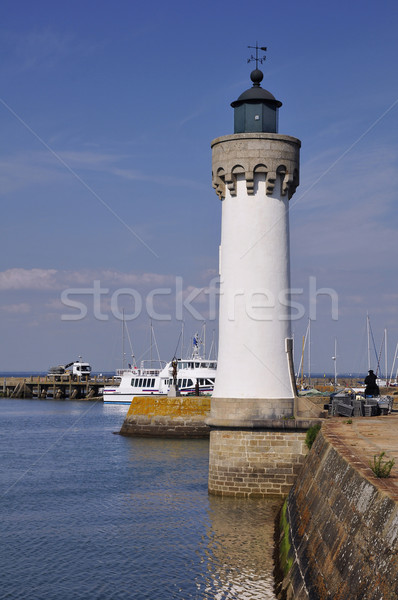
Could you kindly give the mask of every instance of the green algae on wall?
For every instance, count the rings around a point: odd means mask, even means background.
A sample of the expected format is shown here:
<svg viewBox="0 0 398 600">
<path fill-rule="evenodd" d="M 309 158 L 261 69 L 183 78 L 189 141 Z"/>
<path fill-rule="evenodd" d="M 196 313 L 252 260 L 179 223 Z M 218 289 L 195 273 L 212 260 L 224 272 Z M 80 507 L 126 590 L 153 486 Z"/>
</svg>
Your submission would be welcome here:
<svg viewBox="0 0 398 600">
<path fill-rule="evenodd" d="M 286 576 L 292 567 L 293 561 L 291 554 L 291 547 L 289 531 L 289 524 L 286 516 L 287 506 L 287 498 L 282 506 L 279 525 L 280 529 L 279 557 L 280 567 L 284 575 Z"/>
</svg>

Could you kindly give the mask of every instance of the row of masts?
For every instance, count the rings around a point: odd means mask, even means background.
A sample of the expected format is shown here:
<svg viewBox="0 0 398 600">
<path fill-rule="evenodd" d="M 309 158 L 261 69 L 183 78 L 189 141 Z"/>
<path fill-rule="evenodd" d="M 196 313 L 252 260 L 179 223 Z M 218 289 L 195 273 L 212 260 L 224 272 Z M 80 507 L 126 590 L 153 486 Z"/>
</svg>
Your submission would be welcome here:
<svg viewBox="0 0 398 600">
<path fill-rule="evenodd" d="M 152 320 L 150 320 L 149 331 L 149 346 L 147 350 L 141 357 L 139 361 L 149 354 L 149 363 L 151 366 L 155 363 L 161 367 L 165 365 L 165 361 L 161 360 Z M 122 326 L 122 370 L 126 369 L 126 336 L 129 344 L 131 360 L 127 363 L 129 368 L 137 368 L 137 360 L 133 348 L 130 335 L 125 321 L 123 309 Z M 194 348 L 191 354 L 194 350 L 197 356 L 203 354 L 202 358 L 206 358 L 206 324 L 205 321 L 202 325 L 200 333 L 195 333 L 193 338 Z M 178 349 L 181 345 L 181 358 L 186 358 L 184 355 L 184 339 L 185 325 L 182 321 L 180 334 L 175 351 L 174 357 L 177 357 Z M 215 330 L 213 329 L 212 339 L 207 359 L 216 360 L 216 353 Z"/>
<path fill-rule="evenodd" d="M 381 378 L 381 358 L 384 350 L 384 375 L 387 383 L 398 379 L 398 342 L 395 349 L 389 378 L 388 375 L 388 347 L 387 330 L 385 327 L 381 345 L 379 351 L 377 351 L 369 315 L 367 312 L 366 322 L 367 338 L 367 360 L 368 370 L 372 369 L 372 354 L 371 341 L 375 355 L 376 364 L 375 373 L 378 378 Z M 306 378 L 304 375 L 304 365 L 305 349 L 307 348 L 308 371 L 307 378 L 311 382 L 311 319 L 308 319 L 307 329 L 302 339 L 301 357 L 296 375 L 296 377 L 300 384 L 303 384 Z M 334 384 L 337 385 L 337 360 L 338 356 L 337 343 L 337 339 L 335 336 L 334 343 L 334 352 L 332 358 L 334 366 Z M 396 373 L 394 370 L 397 363 Z M 395 378 L 393 377 L 395 372 Z"/>
</svg>

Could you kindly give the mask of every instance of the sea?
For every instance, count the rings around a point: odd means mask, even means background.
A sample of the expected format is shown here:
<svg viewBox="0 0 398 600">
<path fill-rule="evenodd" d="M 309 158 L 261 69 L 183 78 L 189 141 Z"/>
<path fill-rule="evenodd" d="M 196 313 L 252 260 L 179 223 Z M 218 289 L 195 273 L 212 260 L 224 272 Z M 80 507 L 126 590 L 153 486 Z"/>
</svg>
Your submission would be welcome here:
<svg viewBox="0 0 398 600">
<path fill-rule="evenodd" d="M 268 500 L 223 498 L 208 495 L 207 486 L 209 440 L 184 440 L 131 438 L 118 435 L 128 407 L 81 401 L 25 400 L 0 398 L 0 433 L 1 465 L 0 476 L 1 520 L 0 549 L 1 571 L 0 598 L 16 600 L 114 600 L 118 599 L 183 600 L 263 600 L 275 598 L 273 574 L 274 524 L 281 502 Z"/>
</svg>

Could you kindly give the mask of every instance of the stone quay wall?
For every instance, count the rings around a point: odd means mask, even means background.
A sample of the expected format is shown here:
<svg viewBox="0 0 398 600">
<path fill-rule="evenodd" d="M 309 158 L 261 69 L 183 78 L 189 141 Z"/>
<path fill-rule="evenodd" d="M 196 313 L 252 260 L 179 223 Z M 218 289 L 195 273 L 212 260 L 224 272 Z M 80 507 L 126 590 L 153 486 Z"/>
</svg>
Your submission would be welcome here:
<svg viewBox="0 0 398 600">
<path fill-rule="evenodd" d="M 209 438 L 210 428 L 204 421 L 210 412 L 210 397 L 200 396 L 201 397 L 185 396 L 176 397 L 156 396 L 134 397 L 119 433 L 126 436 L 184 438 Z"/>
<path fill-rule="evenodd" d="M 393 600 L 398 598 L 398 497 L 394 479 L 380 479 L 375 477 L 367 461 L 366 448 L 374 453 L 377 449 L 372 447 L 372 423 L 368 424 L 370 437 L 365 438 L 363 434 L 345 439 L 341 429 L 341 420 L 338 425 L 332 421 L 325 422 L 288 497 L 282 513 L 280 553 L 284 577 L 278 591 L 278 598 L 282 600 L 344 600 L 357 598 L 363 600 Z M 367 427 L 364 418 L 357 427 Z M 345 425 L 347 431 L 353 431 L 354 425 Z M 356 445 L 365 442 L 365 446 L 356 451 Z"/>
<path fill-rule="evenodd" d="M 301 469 L 308 451 L 305 443 L 306 431 L 315 422 L 311 420 L 282 419 L 265 421 L 262 426 L 251 429 L 218 428 L 211 431 L 210 438 L 209 473 L 209 493 L 222 496 L 271 498 L 287 496 Z"/>
</svg>

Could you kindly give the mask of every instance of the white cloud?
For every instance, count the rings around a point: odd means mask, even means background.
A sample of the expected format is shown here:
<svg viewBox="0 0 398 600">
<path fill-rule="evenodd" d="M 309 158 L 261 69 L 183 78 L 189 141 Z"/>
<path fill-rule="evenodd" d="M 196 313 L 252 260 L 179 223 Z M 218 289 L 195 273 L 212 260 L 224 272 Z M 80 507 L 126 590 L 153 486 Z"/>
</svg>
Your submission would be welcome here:
<svg viewBox="0 0 398 600">
<path fill-rule="evenodd" d="M 0 290 L 48 290 L 55 289 L 56 283 L 56 277 L 57 271 L 53 269 L 31 269 L 15 268 L 13 269 L 9 269 L 0 273 Z"/>
<path fill-rule="evenodd" d="M 144 287 L 167 285 L 171 286 L 175 285 L 176 276 L 170 274 L 148 273 L 126 273 L 110 270 L 91 270 L 61 271 L 54 269 L 44 269 L 36 268 L 30 269 L 14 268 L 0 272 L 0 290 L 58 291 L 70 287 L 78 287 L 87 288 L 93 285 L 93 281 L 99 281 L 101 286 L 114 288 L 127 286 Z"/>
<path fill-rule="evenodd" d="M 27 303 L 19 303 L 15 304 L 12 304 L 0 306 L 0 311 L 10 314 L 26 314 L 30 312 L 31 308 L 29 304 Z"/>
</svg>

